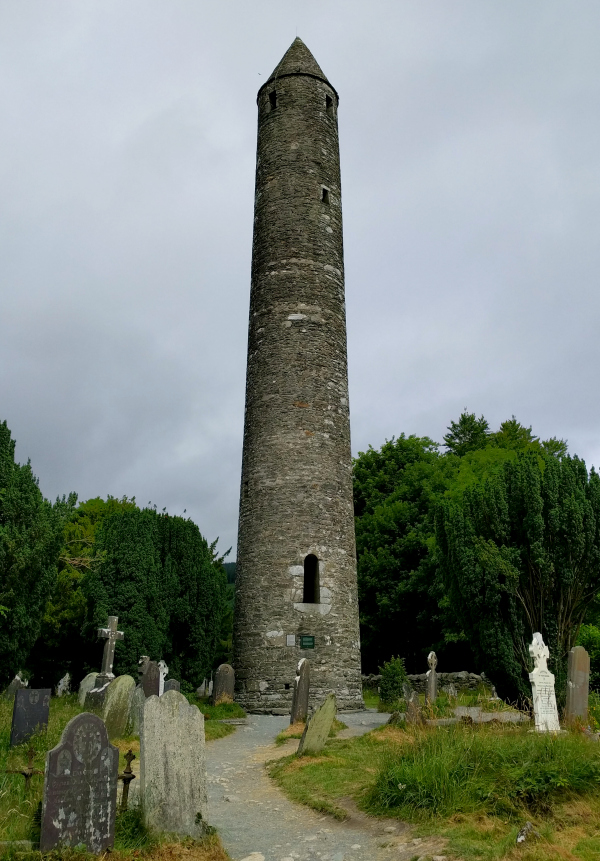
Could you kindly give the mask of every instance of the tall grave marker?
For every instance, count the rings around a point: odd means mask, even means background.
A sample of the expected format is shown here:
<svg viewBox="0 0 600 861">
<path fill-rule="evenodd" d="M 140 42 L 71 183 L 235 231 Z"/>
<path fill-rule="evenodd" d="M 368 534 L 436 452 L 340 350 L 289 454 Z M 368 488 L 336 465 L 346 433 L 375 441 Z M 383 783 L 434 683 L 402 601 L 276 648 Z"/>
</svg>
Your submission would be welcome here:
<svg viewBox="0 0 600 861">
<path fill-rule="evenodd" d="M 13 709 L 10 743 L 11 748 L 29 739 L 36 731 L 47 728 L 51 693 L 51 689 L 35 689 L 23 688 L 16 691 Z"/>
<path fill-rule="evenodd" d="M 97 688 L 105 683 L 104 679 L 109 680 L 114 679 L 113 667 L 114 661 L 115 645 L 118 640 L 123 640 L 124 636 L 123 632 L 117 630 L 118 620 L 118 616 L 109 616 L 108 619 L 107 627 L 98 629 L 98 637 L 105 640 L 101 672 L 96 684 Z M 100 677 L 103 677 L 102 681 Z"/>
<path fill-rule="evenodd" d="M 555 692 L 555 676 L 548 670 L 547 663 L 549 656 L 549 648 L 545 645 L 541 633 L 535 632 L 528 650 L 534 661 L 534 670 L 528 675 L 532 686 L 532 695 L 536 730 L 540 732 L 560 732 L 560 727 Z"/>
<path fill-rule="evenodd" d="M 570 650 L 568 657 L 568 672 L 566 706 L 565 717 L 569 721 L 579 718 L 587 723 L 588 713 L 589 683 L 590 673 L 590 657 L 584 647 L 577 646 Z"/>
<path fill-rule="evenodd" d="M 95 714 L 83 713 L 73 718 L 64 729 L 60 743 L 47 753 L 44 786 L 40 847 L 43 853 L 58 847 L 73 847 L 83 844 L 90 853 L 98 854 L 113 846 L 115 819 L 118 766 L 118 749 L 110 744 L 104 724 Z"/>
<path fill-rule="evenodd" d="M 308 659 L 302 658 L 298 664 L 294 685 L 290 722 L 291 725 L 297 722 L 306 722 L 308 713 L 310 682 L 310 667 Z"/>
<path fill-rule="evenodd" d="M 435 652 L 431 651 L 428 656 L 428 661 L 429 669 L 426 675 L 426 698 L 428 703 L 432 704 L 436 701 L 438 685 L 436 668 L 437 666 L 437 657 Z"/>
</svg>

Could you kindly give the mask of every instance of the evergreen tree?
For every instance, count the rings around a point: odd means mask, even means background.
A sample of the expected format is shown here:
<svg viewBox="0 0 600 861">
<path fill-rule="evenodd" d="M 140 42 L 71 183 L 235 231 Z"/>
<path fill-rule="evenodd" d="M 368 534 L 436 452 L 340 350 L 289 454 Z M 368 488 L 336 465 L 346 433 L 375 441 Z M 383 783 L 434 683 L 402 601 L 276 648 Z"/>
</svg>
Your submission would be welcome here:
<svg viewBox="0 0 600 861">
<path fill-rule="evenodd" d="M 588 475 L 584 462 L 575 457 L 556 457 L 527 450 L 504 464 L 503 471 L 465 489 L 460 499 L 445 499 L 439 506 L 437 525 L 437 546 L 451 606 L 460 621 L 479 661 L 506 696 L 528 696 L 530 692 L 525 674 L 531 665 L 527 647 L 534 631 L 541 631 L 549 648 L 559 696 L 564 687 L 567 653 L 574 644 L 588 608 L 600 587 L 600 480 L 594 470 Z"/>
<path fill-rule="evenodd" d="M 452 421 L 444 438 L 444 443 L 450 452 L 460 457 L 472 451 L 484 448 L 488 444 L 489 428 L 487 420 L 482 416 L 477 420 L 475 413 L 469 414 L 466 407 L 457 422 Z"/>
<path fill-rule="evenodd" d="M 4 684 L 25 666 L 29 653 L 40 631 L 44 608 L 57 576 L 57 560 L 62 538 L 62 519 L 68 503 L 62 499 L 53 507 L 42 495 L 29 463 L 21 466 L 14 461 L 15 443 L 5 421 L 0 426 L 0 604 L 4 608 L 0 636 L 0 684 Z"/>
</svg>

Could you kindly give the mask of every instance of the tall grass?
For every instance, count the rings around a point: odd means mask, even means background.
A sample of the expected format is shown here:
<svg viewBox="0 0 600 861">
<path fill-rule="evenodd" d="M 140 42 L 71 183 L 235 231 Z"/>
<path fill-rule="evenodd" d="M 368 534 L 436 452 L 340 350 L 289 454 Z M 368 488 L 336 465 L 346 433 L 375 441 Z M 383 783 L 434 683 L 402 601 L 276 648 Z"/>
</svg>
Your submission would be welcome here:
<svg viewBox="0 0 600 861">
<path fill-rule="evenodd" d="M 368 796 L 368 805 L 373 812 L 393 811 L 395 815 L 412 820 L 478 812 L 512 818 L 523 814 L 524 810 L 542 811 L 569 794 L 600 790 L 600 745 L 580 735 L 554 735 L 531 732 L 518 728 L 497 730 L 485 727 L 470 728 L 453 726 L 417 734 L 413 743 L 389 753 Z"/>
</svg>

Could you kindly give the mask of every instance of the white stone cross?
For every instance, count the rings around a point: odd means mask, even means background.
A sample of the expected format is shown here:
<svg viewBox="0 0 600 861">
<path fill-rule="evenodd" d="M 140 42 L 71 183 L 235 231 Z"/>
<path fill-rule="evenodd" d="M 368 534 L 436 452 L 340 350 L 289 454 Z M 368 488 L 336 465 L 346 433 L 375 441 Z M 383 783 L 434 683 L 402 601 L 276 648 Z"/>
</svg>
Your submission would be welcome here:
<svg viewBox="0 0 600 861">
<path fill-rule="evenodd" d="M 117 630 L 118 616 L 109 616 L 107 628 L 98 628 L 98 637 L 106 640 L 104 647 L 101 674 L 110 679 L 114 678 L 113 668 L 115 645 L 117 640 L 122 640 L 124 636 L 123 632 Z"/>
<path fill-rule="evenodd" d="M 437 666 L 438 661 L 435 652 L 431 651 L 428 656 L 428 664 L 431 670 L 435 670 Z"/>
<path fill-rule="evenodd" d="M 529 652 L 534 661 L 534 670 L 548 670 L 547 662 L 549 658 L 549 651 L 548 646 L 545 645 L 541 633 L 537 632 L 534 633 L 532 642 L 529 646 Z"/>
<path fill-rule="evenodd" d="M 160 697 L 164 692 L 165 677 L 168 675 L 169 669 L 165 662 L 162 660 L 158 663 L 159 673 L 159 695 Z"/>
</svg>

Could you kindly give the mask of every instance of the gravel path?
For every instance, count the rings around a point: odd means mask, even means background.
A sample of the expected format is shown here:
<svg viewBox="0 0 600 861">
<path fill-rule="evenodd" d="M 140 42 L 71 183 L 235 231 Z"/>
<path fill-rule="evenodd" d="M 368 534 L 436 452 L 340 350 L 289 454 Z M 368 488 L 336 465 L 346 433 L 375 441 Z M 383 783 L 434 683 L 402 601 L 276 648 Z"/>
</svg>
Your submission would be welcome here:
<svg viewBox="0 0 600 861">
<path fill-rule="evenodd" d="M 260 715 L 250 715 L 246 726 L 239 726 L 235 734 L 208 744 L 206 749 L 209 791 L 208 822 L 217 828 L 226 849 L 236 861 L 365 861 L 407 861 L 415 856 L 438 854 L 443 847 L 443 841 L 410 840 L 406 827 L 396 820 L 374 820 L 360 814 L 349 801 L 349 819 L 343 823 L 291 802 L 267 775 L 264 766 L 265 762 L 294 751 L 297 740 L 277 749 L 273 743 L 275 736 L 289 724 L 289 718 Z M 369 710 L 340 716 L 349 727 L 337 737 L 349 737 L 362 734 L 385 722 L 389 716 Z"/>
</svg>

